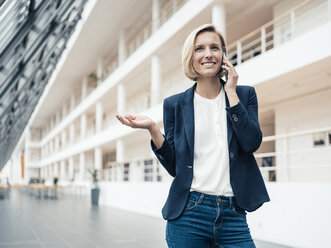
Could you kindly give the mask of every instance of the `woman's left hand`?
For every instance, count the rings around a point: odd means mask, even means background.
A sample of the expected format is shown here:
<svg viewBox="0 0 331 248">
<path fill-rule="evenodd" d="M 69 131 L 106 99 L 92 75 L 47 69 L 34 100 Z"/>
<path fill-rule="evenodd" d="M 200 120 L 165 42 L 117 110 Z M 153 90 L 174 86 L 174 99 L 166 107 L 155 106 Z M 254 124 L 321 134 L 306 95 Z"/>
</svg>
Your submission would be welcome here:
<svg viewBox="0 0 331 248">
<path fill-rule="evenodd" d="M 239 77 L 234 67 L 228 60 L 224 59 L 223 60 L 224 65 L 222 65 L 222 69 L 227 71 L 228 73 L 228 79 L 225 85 L 224 84 L 224 89 L 227 93 L 232 92 L 236 92 L 236 86 L 238 81 L 238 77 Z"/>
</svg>

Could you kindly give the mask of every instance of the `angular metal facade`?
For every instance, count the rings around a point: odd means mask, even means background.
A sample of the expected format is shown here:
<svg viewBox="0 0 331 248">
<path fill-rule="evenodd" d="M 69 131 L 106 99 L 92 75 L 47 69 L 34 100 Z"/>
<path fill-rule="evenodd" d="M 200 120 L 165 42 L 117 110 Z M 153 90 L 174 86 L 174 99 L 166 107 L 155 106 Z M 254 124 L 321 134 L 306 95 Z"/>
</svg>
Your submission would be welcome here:
<svg viewBox="0 0 331 248">
<path fill-rule="evenodd" d="M 6 164 L 17 144 L 39 99 L 43 92 L 61 55 L 65 48 L 68 41 L 81 17 L 82 12 L 87 0 L 8 0 L 0 2 L 0 118 L 0 170 Z"/>
</svg>

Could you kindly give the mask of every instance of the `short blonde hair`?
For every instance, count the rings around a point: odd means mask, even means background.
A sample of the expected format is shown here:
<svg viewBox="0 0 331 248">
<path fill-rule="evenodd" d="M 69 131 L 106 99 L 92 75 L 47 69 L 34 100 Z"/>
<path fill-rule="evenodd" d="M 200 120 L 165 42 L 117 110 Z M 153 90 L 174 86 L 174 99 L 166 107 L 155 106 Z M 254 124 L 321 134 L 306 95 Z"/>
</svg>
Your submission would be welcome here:
<svg viewBox="0 0 331 248">
<path fill-rule="evenodd" d="M 225 41 L 221 33 L 217 31 L 213 24 L 205 24 L 198 27 L 191 32 L 187 38 L 184 44 L 182 51 L 182 65 L 184 73 L 187 77 L 194 81 L 196 81 L 199 75 L 196 71 L 193 66 L 194 44 L 197 36 L 202 33 L 205 32 L 213 32 L 217 34 L 220 39 L 222 49 L 225 53 L 226 55 L 226 46 Z M 218 75 L 221 79 L 224 75 L 224 70 L 222 70 Z"/>
</svg>

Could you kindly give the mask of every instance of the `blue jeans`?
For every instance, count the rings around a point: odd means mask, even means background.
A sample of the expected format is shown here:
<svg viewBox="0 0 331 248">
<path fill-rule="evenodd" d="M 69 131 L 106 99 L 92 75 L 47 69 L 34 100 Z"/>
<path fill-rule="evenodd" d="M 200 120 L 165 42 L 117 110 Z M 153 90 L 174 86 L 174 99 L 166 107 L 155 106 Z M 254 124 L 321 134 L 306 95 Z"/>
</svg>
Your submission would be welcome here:
<svg viewBox="0 0 331 248">
<path fill-rule="evenodd" d="M 232 248 L 255 248 L 246 219 L 246 212 L 237 205 L 234 197 L 229 197 L 205 194 L 193 191 L 190 194 L 183 213 L 180 217 L 174 220 L 168 220 L 166 227 L 166 240 L 169 248 L 207 248 L 211 247 Z"/>
</svg>

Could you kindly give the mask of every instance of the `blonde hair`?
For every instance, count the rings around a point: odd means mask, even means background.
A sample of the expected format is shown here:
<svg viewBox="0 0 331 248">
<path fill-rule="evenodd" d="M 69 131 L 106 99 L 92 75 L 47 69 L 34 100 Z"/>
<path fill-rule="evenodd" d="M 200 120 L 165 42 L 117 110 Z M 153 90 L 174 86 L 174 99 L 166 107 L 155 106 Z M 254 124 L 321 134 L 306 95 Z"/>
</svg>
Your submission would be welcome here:
<svg viewBox="0 0 331 248">
<path fill-rule="evenodd" d="M 205 32 L 212 32 L 217 34 L 220 39 L 222 49 L 225 54 L 226 54 L 226 46 L 225 41 L 221 33 L 217 31 L 213 24 L 205 24 L 198 27 L 192 31 L 186 39 L 182 50 L 182 65 L 184 73 L 187 77 L 194 81 L 196 81 L 199 75 L 196 71 L 193 66 L 194 44 L 197 36 L 202 33 Z M 221 79 L 224 75 L 224 70 L 220 70 L 220 72 L 218 75 Z"/>
</svg>

